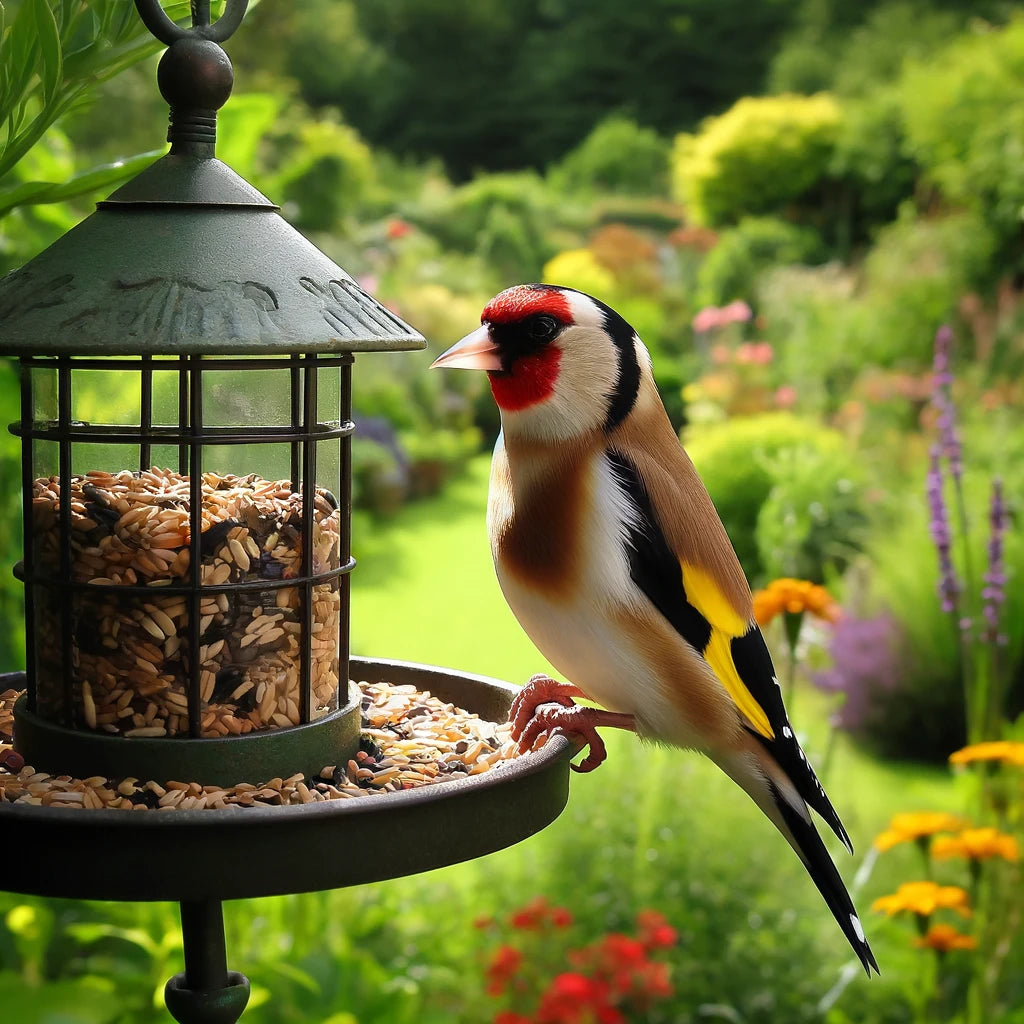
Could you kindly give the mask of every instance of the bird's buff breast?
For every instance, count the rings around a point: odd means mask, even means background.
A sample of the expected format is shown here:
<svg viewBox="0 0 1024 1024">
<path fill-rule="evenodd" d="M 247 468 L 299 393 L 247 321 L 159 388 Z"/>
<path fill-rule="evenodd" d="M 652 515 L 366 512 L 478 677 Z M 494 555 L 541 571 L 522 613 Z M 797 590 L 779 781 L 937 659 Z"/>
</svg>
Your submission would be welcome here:
<svg viewBox="0 0 1024 1024">
<path fill-rule="evenodd" d="M 548 503 L 531 508 L 510 488 L 502 450 L 497 448 L 487 516 L 496 575 L 508 605 L 531 640 L 558 672 L 606 709 L 636 716 L 641 734 L 690 746 L 690 730 L 655 666 L 639 656 L 628 622 L 639 595 L 632 581 L 617 524 L 621 521 L 620 492 L 602 460 L 593 460 L 575 481 L 563 481 L 559 514 L 550 516 Z M 528 556 L 519 548 L 536 529 L 543 538 Z M 554 501 L 557 486 L 546 492 Z M 573 511 L 569 522 L 564 520 L 570 505 Z"/>
</svg>

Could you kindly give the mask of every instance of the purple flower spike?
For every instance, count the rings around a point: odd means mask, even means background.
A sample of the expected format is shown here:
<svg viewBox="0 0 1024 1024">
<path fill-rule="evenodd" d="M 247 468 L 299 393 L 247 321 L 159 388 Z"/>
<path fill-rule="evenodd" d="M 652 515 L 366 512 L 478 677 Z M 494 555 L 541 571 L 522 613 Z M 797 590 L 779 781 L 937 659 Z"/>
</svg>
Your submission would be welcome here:
<svg viewBox="0 0 1024 1024">
<path fill-rule="evenodd" d="M 1006 511 L 1001 478 L 993 479 L 989 519 L 990 525 L 990 537 L 988 547 L 988 570 L 983 578 L 984 586 L 982 592 L 984 624 L 981 637 L 986 642 L 1002 645 L 1006 643 L 1006 637 L 999 632 L 1000 611 L 1005 601 L 1005 590 L 1006 578 L 1003 553 L 1003 541 L 1006 529 Z"/>
<path fill-rule="evenodd" d="M 833 714 L 830 720 L 833 727 L 857 732 L 869 728 L 875 702 L 880 696 L 897 691 L 903 678 L 900 656 L 902 637 L 899 626 L 891 615 L 884 613 L 867 619 L 845 614 L 833 627 L 831 641 L 832 669 L 811 673 L 812 683 L 825 692 L 845 694 L 845 701 Z"/>
<path fill-rule="evenodd" d="M 954 482 L 959 486 L 962 476 L 962 447 L 956 424 L 955 411 L 950 391 L 953 381 L 951 366 L 951 353 L 954 331 L 946 324 L 937 330 L 934 342 L 933 375 L 933 403 L 938 413 L 937 424 L 941 456 L 947 459 Z"/>
<path fill-rule="evenodd" d="M 929 532 L 938 554 L 940 571 L 938 585 L 938 591 L 943 611 L 951 614 L 956 612 L 960 586 L 952 561 L 952 536 L 947 513 L 940 462 L 942 452 L 939 445 L 933 445 L 929 454 L 929 470 L 927 476 L 927 493 L 930 517 Z"/>
</svg>

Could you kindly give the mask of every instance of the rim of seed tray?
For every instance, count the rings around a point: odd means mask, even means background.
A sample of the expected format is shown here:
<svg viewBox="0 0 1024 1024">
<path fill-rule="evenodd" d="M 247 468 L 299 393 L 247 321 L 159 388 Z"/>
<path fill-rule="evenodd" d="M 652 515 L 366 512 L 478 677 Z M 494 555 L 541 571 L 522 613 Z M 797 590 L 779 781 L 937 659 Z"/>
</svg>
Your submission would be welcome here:
<svg viewBox="0 0 1024 1024">
<path fill-rule="evenodd" d="M 337 800 L 298 805 L 173 811 L 169 813 L 133 813 L 115 809 L 82 810 L 0 803 L 0 830 L 9 867 L 0 886 L 7 891 L 59 897 L 143 901 L 242 898 L 321 890 L 378 881 L 449 865 L 502 849 L 534 834 L 555 819 L 568 801 L 569 761 L 576 748 L 563 736 L 554 736 L 541 750 L 505 761 L 480 774 L 365 799 Z M 505 716 L 518 687 L 503 681 L 439 667 L 399 661 L 352 658 L 353 675 L 369 679 L 376 675 L 396 685 L 410 684 L 482 716 Z"/>
</svg>

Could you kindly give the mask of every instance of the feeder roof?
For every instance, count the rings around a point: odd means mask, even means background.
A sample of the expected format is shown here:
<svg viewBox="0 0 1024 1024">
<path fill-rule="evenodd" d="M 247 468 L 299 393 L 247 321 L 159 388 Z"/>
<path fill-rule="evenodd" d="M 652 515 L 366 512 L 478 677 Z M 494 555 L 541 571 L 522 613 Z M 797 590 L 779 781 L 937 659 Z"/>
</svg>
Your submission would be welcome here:
<svg viewBox="0 0 1024 1024">
<path fill-rule="evenodd" d="M 211 157 L 169 153 L 98 205 L 95 212 L 28 263 L 0 280 L 0 355 L 253 354 L 421 349 L 426 345 L 421 335 L 384 307 L 278 214 L 279 208 L 222 162 Z"/>
</svg>

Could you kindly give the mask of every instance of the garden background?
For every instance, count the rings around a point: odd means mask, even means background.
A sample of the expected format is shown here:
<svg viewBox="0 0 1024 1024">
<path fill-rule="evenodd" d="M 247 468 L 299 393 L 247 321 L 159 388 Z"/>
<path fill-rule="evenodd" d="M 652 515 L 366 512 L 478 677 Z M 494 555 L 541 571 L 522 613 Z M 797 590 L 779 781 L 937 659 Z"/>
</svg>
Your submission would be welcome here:
<svg viewBox="0 0 1024 1024">
<path fill-rule="evenodd" d="M 1024 276 L 1024 20 L 1000 0 L 633 0 L 261 0 L 229 45 L 237 86 L 220 119 L 218 155 L 281 205 L 287 218 L 430 340 L 429 352 L 356 360 L 354 648 L 360 654 L 425 661 L 517 681 L 546 668 L 503 604 L 492 574 L 483 522 L 488 454 L 498 422 L 484 379 L 426 371 L 431 358 L 475 325 L 486 299 L 513 282 L 545 280 L 590 291 L 619 310 L 648 343 L 665 405 L 709 488 L 755 588 L 785 576 L 823 584 L 837 605 L 803 616 L 799 596 L 765 627 L 780 667 L 796 667 L 792 718 L 858 849 L 834 854 L 858 904 L 883 975 L 868 982 L 797 860 L 744 796 L 705 760 L 612 735 L 608 764 L 573 783 L 569 809 L 539 837 L 478 862 L 365 888 L 227 906 L 230 965 L 254 978 L 251 1024 L 487 1021 L 1024 1022 L 1024 946 L 1018 837 L 1024 824 L 1024 547 L 1015 518 L 1024 498 Z M 92 204 L 159 154 L 166 111 L 154 85 L 156 52 L 126 0 L 4 0 L 0 63 L 0 268 L 16 268 L 89 213 Z M 0 1012 L 20 1024 L 124 1024 L 163 1020 L 161 984 L 182 965 L 176 908 L 31 899 L 0 893 Z M 20 551 L 17 443 L 0 437 L 0 667 L 23 666 L 20 588 L 9 572 Z M 16 374 L 0 364 L 3 422 L 17 419 Z M 567 1002 L 554 998 L 569 977 L 593 983 Z M 3 847 L 5 872 L 17 872 L 17 851 Z"/>
</svg>

